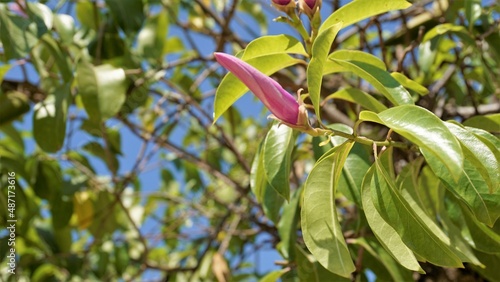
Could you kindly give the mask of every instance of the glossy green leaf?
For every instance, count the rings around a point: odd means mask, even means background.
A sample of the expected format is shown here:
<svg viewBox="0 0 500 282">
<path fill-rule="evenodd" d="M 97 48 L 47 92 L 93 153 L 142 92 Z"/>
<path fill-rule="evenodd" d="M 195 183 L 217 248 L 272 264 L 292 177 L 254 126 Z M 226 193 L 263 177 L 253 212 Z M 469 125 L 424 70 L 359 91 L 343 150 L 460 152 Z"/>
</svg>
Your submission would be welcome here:
<svg viewBox="0 0 500 282">
<path fill-rule="evenodd" d="M 335 199 L 337 184 L 341 174 L 343 165 L 351 148 L 354 143 L 346 143 L 331 149 L 333 153 L 316 163 L 306 181 L 304 189 L 304 199 L 301 213 L 303 237 L 306 245 L 313 255 L 325 268 L 334 273 L 343 277 L 350 277 L 350 275 L 355 269 L 353 262 L 346 244 L 343 235 L 338 219 L 337 208 L 335 204 Z"/>
<path fill-rule="evenodd" d="M 460 258 L 450 249 L 450 240 L 442 231 L 436 232 L 437 230 L 428 226 L 426 221 L 422 220 L 417 213 L 408 202 L 396 186 L 394 181 L 378 159 L 376 162 L 376 170 L 370 184 L 370 191 L 373 203 L 376 209 L 382 217 L 399 235 L 403 241 L 413 252 L 431 263 L 442 266 L 455 267 L 463 267 Z"/>
<path fill-rule="evenodd" d="M 392 72 L 391 75 L 393 78 L 397 80 L 400 84 L 406 88 L 414 91 L 421 96 L 429 94 L 429 90 L 425 87 L 413 80 L 407 77 L 403 74 L 398 72 Z"/>
<path fill-rule="evenodd" d="M 104 121 L 112 117 L 117 114 L 125 101 L 128 82 L 123 69 L 119 68 L 115 68 L 109 65 L 103 65 L 95 67 L 90 64 L 82 62 L 77 66 L 77 81 L 81 98 L 87 113 L 90 119 L 96 122 Z"/>
<path fill-rule="evenodd" d="M 66 125 L 67 113 L 71 97 L 71 93 L 69 85 L 62 85 L 53 93 L 46 97 L 46 99 L 36 104 L 34 108 L 33 121 L 33 135 L 38 145 L 46 152 L 56 152 L 61 149 L 64 143 L 66 132 Z"/>
<path fill-rule="evenodd" d="M 263 160 L 266 177 L 269 183 L 284 199 L 288 201 L 290 196 L 290 189 L 289 178 L 292 160 L 292 154 L 295 143 L 295 137 L 293 129 L 286 126 L 282 126 L 276 121 L 269 131 L 264 142 L 263 149 Z"/>
<path fill-rule="evenodd" d="M 262 56 L 274 54 L 281 54 L 285 53 L 290 54 L 297 54 L 305 56 L 308 56 L 303 46 L 303 44 L 294 37 L 285 34 L 276 35 L 264 36 L 258 38 L 250 42 L 245 49 L 241 59 L 246 61 L 250 59 Z"/>
<path fill-rule="evenodd" d="M 396 105 L 414 104 L 412 98 L 408 91 L 384 69 L 379 68 L 375 65 L 357 59 L 347 60 L 339 58 L 333 58 L 330 60 L 339 66 L 336 72 L 351 72 L 364 79 L 368 82 L 388 99 L 392 103 Z"/>
<path fill-rule="evenodd" d="M 386 251 L 400 264 L 407 269 L 423 273 L 423 271 L 413 253 L 402 240 L 400 236 L 393 227 L 387 223 L 374 206 L 370 190 L 373 176 L 376 169 L 374 164 L 367 172 L 363 181 L 362 186 L 361 195 L 363 210 L 372 231 Z"/>
<path fill-rule="evenodd" d="M 16 91 L 12 91 L 5 94 L 0 94 L 0 125 L 6 124 L 20 117 L 29 111 L 30 107 L 28 98 L 25 94 Z"/>
<path fill-rule="evenodd" d="M 265 214 L 270 219 L 274 222 L 278 224 L 279 218 L 279 212 L 284 202 L 284 198 L 270 185 L 266 177 L 266 173 L 264 167 L 263 144 L 259 149 L 253 161 L 251 169 L 250 178 L 250 186 L 257 199 L 257 201 L 261 204 Z"/>
<path fill-rule="evenodd" d="M 369 53 L 357 50 L 337 50 L 329 55 L 328 58 L 330 60 L 338 60 L 353 61 L 357 61 L 372 65 L 377 68 L 383 70 L 387 70 L 385 63 L 377 57 Z M 326 73 L 329 70 L 325 70 Z"/>
<path fill-rule="evenodd" d="M 500 133 L 500 113 L 496 113 L 498 114 L 480 115 L 474 116 L 464 121 L 463 124 L 466 126 L 479 128 L 490 132 L 496 133 Z"/>
<path fill-rule="evenodd" d="M 247 87 L 231 73 L 228 73 L 222 80 L 216 92 L 214 106 L 214 122 L 235 102 L 248 91 Z M 256 57 L 245 61 L 266 75 L 270 75 L 284 68 L 303 62 L 302 60 L 296 59 L 287 54 L 281 53 L 276 53 L 278 54 L 267 55 Z"/>
<path fill-rule="evenodd" d="M 421 107 L 410 105 L 404 105 L 388 109 L 377 115 L 382 120 L 385 125 L 412 142 L 419 146 L 425 158 L 430 155 L 438 158 L 441 164 L 446 167 L 453 179 L 458 180 L 463 168 L 463 154 L 459 143 L 443 122 L 439 118 L 429 111 Z"/>
<path fill-rule="evenodd" d="M 274 282 L 278 281 L 283 274 L 287 272 L 284 270 L 276 270 L 270 272 L 260 279 L 259 282 Z"/>
<path fill-rule="evenodd" d="M 337 34 L 342 26 L 342 22 L 337 24 L 333 25 L 327 29 L 317 37 L 312 46 L 312 57 L 307 68 L 307 81 L 310 98 L 314 107 L 314 109 L 319 121 L 321 121 L 320 114 L 320 104 L 321 90 L 324 68 L 331 46 Z"/>
<path fill-rule="evenodd" d="M 355 88 L 345 88 L 335 92 L 335 93 L 331 94 L 325 98 L 325 100 L 332 99 L 339 99 L 351 102 L 357 104 L 366 109 L 378 113 L 388 108 L 372 96 L 365 92 Z"/>
<path fill-rule="evenodd" d="M 352 24 L 375 15 L 394 10 L 405 9 L 411 6 L 411 4 L 404 0 L 381 1 L 363 0 L 356 0 L 358 1 L 353 1 L 343 6 L 331 14 L 324 22 L 319 29 L 320 34 L 332 26 L 340 22 L 343 22 L 343 27 L 346 27 Z"/>
<path fill-rule="evenodd" d="M 167 34 L 169 25 L 166 12 L 162 11 L 156 15 L 152 16 L 146 20 L 144 25 L 140 31 L 138 35 L 138 43 L 137 48 L 140 54 L 144 57 L 153 61 L 157 62 L 161 62 L 163 58 L 166 41 L 166 34 Z"/>
</svg>

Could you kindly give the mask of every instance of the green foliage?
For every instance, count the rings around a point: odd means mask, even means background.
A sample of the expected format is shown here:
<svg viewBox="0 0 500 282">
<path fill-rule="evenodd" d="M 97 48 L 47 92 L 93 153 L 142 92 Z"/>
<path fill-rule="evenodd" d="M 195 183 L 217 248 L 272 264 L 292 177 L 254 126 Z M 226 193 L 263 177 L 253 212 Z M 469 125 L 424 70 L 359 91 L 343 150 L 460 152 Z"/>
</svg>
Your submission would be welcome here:
<svg viewBox="0 0 500 282">
<path fill-rule="evenodd" d="M 320 10 L 310 18 L 292 9 L 270 22 L 274 15 L 258 1 L 111 0 L 85 1 L 0 1 L 0 207 L 0 224 L 6 228 L 16 218 L 16 274 L 0 273 L 1 281 L 101 281 L 130 280 L 215 281 L 365 281 L 373 278 L 383 281 L 431 280 L 436 278 L 499 281 L 500 241 L 500 120 L 499 110 L 500 38 L 498 4 L 481 1 L 373 1 L 324 1 Z M 223 51 L 233 54 L 273 78 L 298 99 L 304 124 L 297 126 L 266 121 L 258 106 L 238 101 L 249 89 L 231 73 L 224 74 L 211 54 Z M 4 267 L 8 261 L 9 233 L 0 233 L 0 255 Z M 261 255 L 261 249 L 282 257 L 274 264 Z M 254 250 L 264 265 L 256 265 L 251 257 Z M 283 34 L 266 34 L 275 27 L 283 29 Z M 15 209 L 11 209 L 12 194 L 15 190 Z"/>
</svg>

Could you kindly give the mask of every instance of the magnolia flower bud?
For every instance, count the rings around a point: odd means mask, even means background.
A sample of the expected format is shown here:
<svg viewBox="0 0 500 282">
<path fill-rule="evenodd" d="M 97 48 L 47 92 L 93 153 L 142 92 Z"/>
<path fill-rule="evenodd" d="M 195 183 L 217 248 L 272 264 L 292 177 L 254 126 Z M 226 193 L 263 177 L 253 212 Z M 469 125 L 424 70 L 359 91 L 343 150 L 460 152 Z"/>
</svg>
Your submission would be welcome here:
<svg viewBox="0 0 500 282">
<path fill-rule="evenodd" d="M 294 0 L 273 0 L 271 1 L 272 5 L 278 10 L 287 13 L 296 8 L 296 4 Z"/>
<path fill-rule="evenodd" d="M 300 10 L 304 13 L 310 18 L 312 18 L 315 13 L 321 8 L 322 0 L 299 0 L 299 6 Z"/>
<path fill-rule="evenodd" d="M 247 63 L 236 57 L 222 53 L 215 52 L 214 55 L 219 64 L 228 70 L 247 86 L 263 103 L 271 112 L 275 117 L 286 124 L 297 125 L 299 118 L 299 104 L 292 95 L 285 90 L 283 88 L 280 84 Z"/>
</svg>

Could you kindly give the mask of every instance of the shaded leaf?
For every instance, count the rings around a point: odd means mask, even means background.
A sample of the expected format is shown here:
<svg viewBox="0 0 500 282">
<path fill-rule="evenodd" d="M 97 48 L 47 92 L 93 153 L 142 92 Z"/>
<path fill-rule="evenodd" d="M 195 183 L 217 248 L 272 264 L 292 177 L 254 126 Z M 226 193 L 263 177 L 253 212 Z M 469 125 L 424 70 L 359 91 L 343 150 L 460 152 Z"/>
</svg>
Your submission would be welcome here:
<svg viewBox="0 0 500 282">
<path fill-rule="evenodd" d="M 36 104 L 34 108 L 33 121 L 33 135 L 38 145 L 46 152 L 56 152 L 61 149 L 64 143 L 66 132 L 66 125 L 67 113 L 70 102 L 71 94 L 69 85 L 62 85 L 55 90 L 54 93 L 50 94 L 42 101 Z"/>
<path fill-rule="evenodd" d="M 337 209 L 335 203 L 335 197 L 338 180 L 342 172 L 342 168 L 353 143 L 344 143 L 343 145 L 335 147 L 331 149 L 332 153 L 327 157 L 318 161 L 307 178 L 304 189 L 304 196 L 301 214 L 303 235 L 306 245 L 313 255 L 325 268 L 334 273 L 343 277 L 350 277 L 350 275 L 355 269 L 353 262 L 346 244 L 343 235 L 338 219 Z"/>
<path fill-rule="evenodd" d="M 394 228 L 386 222 L 377 210 L 373 202 L 370 190 L 373 176 L 376 170 L 375 164 L 367 172 L 362 185 L 361 195 L 364 213 L 367 219 L 369 225 L 377 239 L 388 253 L 400 264 L 407 269 L 423 273 L 423 271 L 413 253 L 403 241 Z"/>
<path fill-rule="evenodd" d="M 407 201 L 395 185 L 394 181 L 383 166 L 380 160 L 376 160 L 376 169 L 370 185 L 370 190 L 374 206 L 383 218 L 399 235 L 405 244 L 414 252 L 428 261 L 439 266 L 460 267 L 464 267 L 459 259 L 450 248 L 450 240 L 441 230 L 436 234 L 436 229 L 432 230 L 417 214 L 417 213 Z"/>
<path fill-rule="evenodd" d="M 88 63 L 83 62 L 78 64 L 77 69 L 77 79 L 80 95 L 86 111 L 90 119 L 96 122 L 104 121 L 112 117 L 118 113 L 125 100 L 128 86 L 124 70 L 120 68 L 115 68 L 109 65 L 103 65 L 95 67 Z"/>
<path fill-rule="evenodd" d="M 405 0 L 382 1 L 360 0 L 351 2 L 332 13 L 324 22 L 318 31 L 321 33 L 337 23 L 343 22 L 343 27 L 346 27 L 352 24 L 375 15 L 394 10 L 404 9 L 409 7 L 412 5 Z"/>
<path fill-rule="evenodd" d="M 284 199 L 288 201 L 290 196 L 290 189 L 289 178 L 292 160 L 291 161 L 295 140 L 294 131 L 290 127 L 282 126 L 277 122 L 276 122 L 269 131 L 264 142 L 263 149 L 263 154 L 264 170 L 269 183 Z"/>
</svg>

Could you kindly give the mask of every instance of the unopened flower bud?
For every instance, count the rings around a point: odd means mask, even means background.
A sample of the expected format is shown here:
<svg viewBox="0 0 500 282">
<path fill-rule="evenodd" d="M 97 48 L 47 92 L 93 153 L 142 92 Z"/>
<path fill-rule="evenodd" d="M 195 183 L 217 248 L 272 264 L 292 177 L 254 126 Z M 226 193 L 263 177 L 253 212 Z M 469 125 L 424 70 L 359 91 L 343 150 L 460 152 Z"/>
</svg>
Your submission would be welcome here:
<svg viewBox="0 0 500 282">
<path fill-rule="evenodd" d="M 296 5 L 295 1 L 293 0 L 272 0 L 272 5 L 278 10 L 287 13 L 295 9 Z"/>
<path fill-rule="evenodd" d="M 310 18 L 312 18 L 315 13 L 321 8 L 322 0 L 299 0 L 299 6 L 300 10 L 304 13 Z"/>
</svg>

